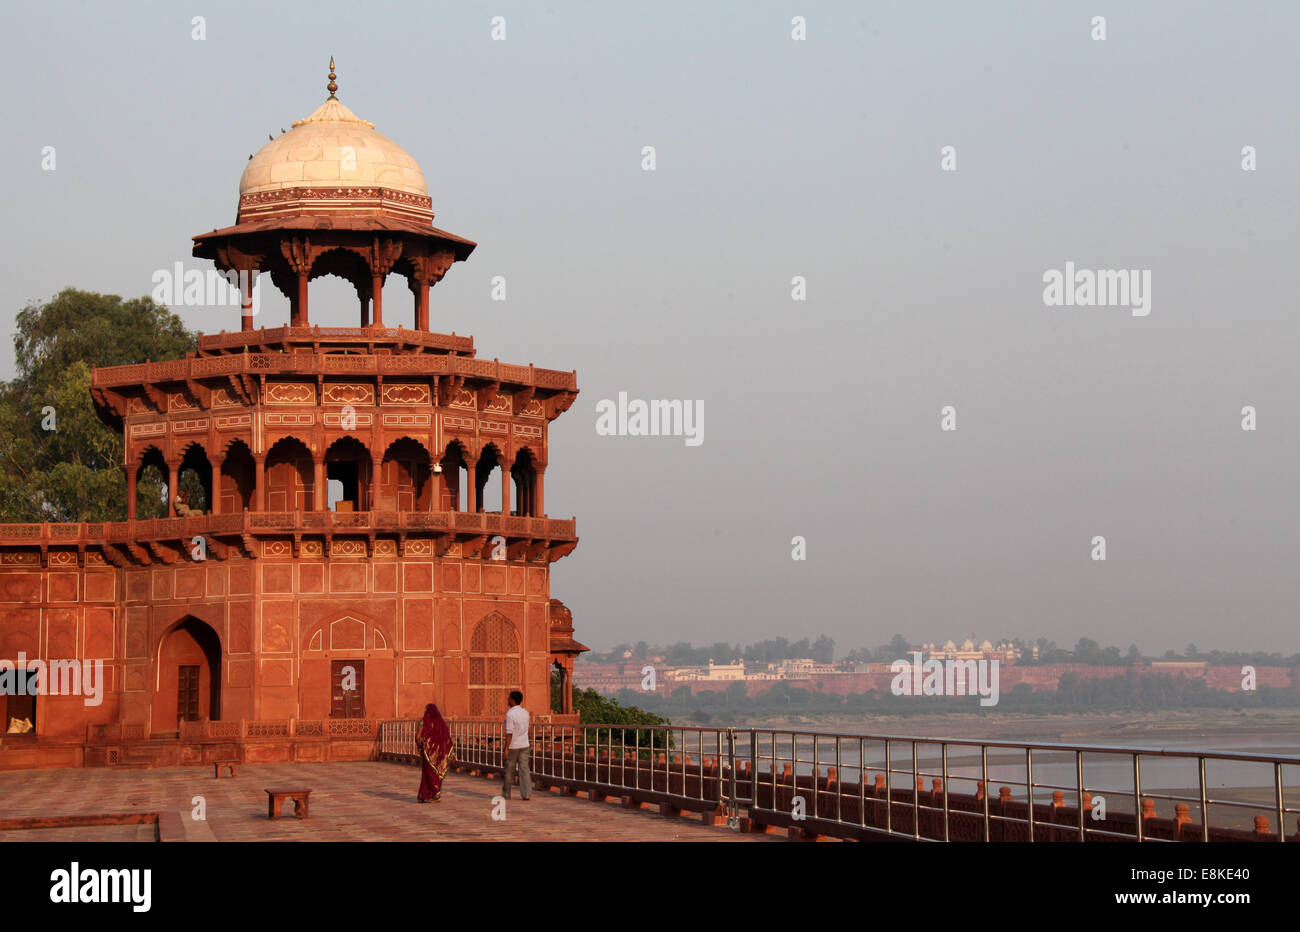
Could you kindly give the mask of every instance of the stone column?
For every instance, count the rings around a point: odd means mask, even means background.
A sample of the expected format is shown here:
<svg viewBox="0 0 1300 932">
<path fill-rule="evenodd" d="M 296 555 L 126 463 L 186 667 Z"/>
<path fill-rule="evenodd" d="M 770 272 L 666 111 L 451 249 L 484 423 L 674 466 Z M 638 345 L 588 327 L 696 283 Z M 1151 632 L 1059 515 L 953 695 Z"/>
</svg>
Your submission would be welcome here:
<svg viewBox="0 0 1300 932">
<path fill-rule="evenodd" d="M 383 327 L 382 312 L 382 298 L 383 276 L 376 272 L 372 277 L 371 292 L 373 308 L 373 321 L 375 327 Z"/>
<path fill-rule="evenodd" d="M 384 280 L 403 253 L 403 244 L 400 240 L 388 239 L 381 240 L 376 236 L 371 245 L 368 263 L 371 274 L 371 296 L 373 307 L 373 324 L 377 327 L 383 327 L 382 312 L 382 289 Z"/>
<path fill-rule="evenodd" d="M 180 463 L 167 462 L 168 472 L 168 486 L 167 509 L 166 513 L 168 517 L 176 517 L 175 504 L 175 500 L 178 490 L 178 483 L 180 467 Z"/>
<path fill-rule="evenodd" d="M 544 469 L 538 468 L 535 473 L 534 490 L 534 499 L 532 503 L 532 515 L 538 517 L 545 517 L 544 500 L 544 479 L 545 473 Z"/>
<path fill-rule="evenodd" d="M 296 276 L 297 285 L 295 295 L 291 300 L 290 326 L 307 326 L 309 321 L 308 308 L 308 288 L 309 278 L 314 259 L 319 253 L 321 249 L 311 246 L 309 238 L 294 236 L 280 243 L 281 251 L 290 269 Z"/>
<path fill-rule="evenodd" d="M 466 463 L 466 486 L 467 486 L 465 507 L 463 510 L 467 513 L 477 513 L 477 469 Z M 457 469 L 457 479 L 459 483 L 459 469 Z"/>
<path fill-rule="evenodd" d="M 246 332 L 253 330 L 253 289 L 259 270 L 252 270 L 240 270 L 241 298 L 241 331 Z"/>
<path fill-rule="evenodd" d="M 511 514 L 510 505 L 510 490 L 511 478 L 504 455 L 500 459 L 500 467 L 502 475 L 501 482 L 502 505 L 500 513 L 504 516 Z"/>
<path fill-rule="evenodd" d="M 266 478 L 265 465 L 266 455 L 255 456 L 255 476 L 254 511 L 265 511 L 265 503 L 266 499 L 265 492 Z"/>
<path fill-rule="evenodd" d="M 126 466 L 127 504 L 127 516 L 128 520 L 135 520 L 137 516 L 137 489 L 138 467 L 134 464 Z"/>
<path fill-rule="evenodd" d="M 415 292 L 415 320 L 414 324 L 416 330 L 429 331 L 429 300 L 430 284 L 427 279 L 416 279 L 414 284 Z"/>
<path fill-rule="evenodd" d="M 216 461 L 211 464 L 212 471 L 210 485 L 210 495 L 208 505 L 208 510 L 210 514 L 216 515 L 221 513 L 221 471 L 225 459 Z"/>
<path fill-rule="evenodd" d="M 327 485 L 325 464 L 323 458 L 317 458 L 314 464 L 313 499 L 312 509 L 318 513 L 327 509 L 327 500 L 326 491 Z"/>
<path fill-rule="evenodd" d="M 291 326 L 308 326 L 308 270 L 302 269 L 297 272 L 297 287 L 295 300 L 291 303 Z"/>
</svg>

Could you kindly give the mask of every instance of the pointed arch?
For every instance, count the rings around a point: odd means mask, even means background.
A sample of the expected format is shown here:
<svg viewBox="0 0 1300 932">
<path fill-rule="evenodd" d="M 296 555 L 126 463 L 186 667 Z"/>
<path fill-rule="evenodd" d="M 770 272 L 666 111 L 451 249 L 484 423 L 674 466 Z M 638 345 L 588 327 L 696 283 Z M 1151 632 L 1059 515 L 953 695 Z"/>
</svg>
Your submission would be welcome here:
<svg viewBox="0 0 1300 932">
<path fill-rule="evenodd" d="M 134 489 L 134 496 L 129 502 L 129 516 L 141 519 L 169 516 L 169 510 L 166 498 L 171 479 L 171 470 L 161 449 L 153 444 L 142 449 L 129 478 L 128 490 Z"/>
<path fill-rule="evenodd" d="M 452 439 L 446 445 L 440 460 L 442 482 L 437 484 L 438 494 L 437 509 L 444 511 L 458 511 L 469 510 L 470 503 L 469 496 L 473 486 L 469 479 L 473 476 L 470 467 L 471 460 L 468 448 L 464 442 L 458 439 Z M 461 473 L 466 472 L 466 481 L 462 483 Z"/>
<path fill-rule="evenodd" d="M 499 611 L 494 611 L 479 621 L 471 632 L 469 656 L 469 691 L 470 715 L 493 717 L 504 713 L 506 709 L 506 697 L 511 690 L 522 689 L 522 659 L 517 628 L 509 618 Z"/>
<path fill-rule="evenodd" d="M 292 435 L 286 435 L 275 440 L 266 454 L 264 503 L 267 511 L 290 511 L 311 509 L 313 500 L 314 463 L 309 446 L 302 440 Z"/>
<path fill-rule="evenodd" d="M 517 452 L 511 471 L 515 494 L 515 506 L 511 514 L 533 517 L 537 515 L 536 502 L 536 492 L 538 471 L 536 458 L 531 449 L 526 446 Z"/>
<path fill-rule="evenodd" d="M 176 505 L 176 513 L 183 516 L 185 512 L 192 514 L 203 514 L 212 510 L 213 496 L 213 468 L 206 448 L 199 440 L 188 442 L 184 448 L 182 458 L 177 470 L 177 482 L 178 496 L 183 500 Z"/>
<path fill-rule="evenodd" d="M 345 434 L 331 442 L 325 452 L 324 461 L 327 486 L 327 507 L 332 510 L 342 512 L 368 511 L 373 509 L 372 492 L 374 465 L 371 453 L 363 442 L 351 434 Z"/>
<path fill-rule="evenodd" d="M 508 488 L 498 479 L 503 473 L 497 473 L 497 482 L 492 482 L 494 472 L 499 469 L 505 471 L 506 457 L 501 448 L 496 442 L 488 442 L 483 445 L 475 466 L 476 511 L 480 513 L 487 511 L 506 511 L 510 503 L 500 501 L 503 494 L 508 496 Z"/>
<path fill-rule="evenodd" d="M 225 445 L 218 472 L 219 488 L 213 498 L 213 513 L 238 513 L 252 508 L 256 478 L 256 465 L 250 448 L 244 440 L 235 437 Z"/>
<path fill-rule="evenodd" d="M 152 703 L 152 733 L 169 733 L 179 729 L 179 721 L 204 719 L 221 720 L 222 647 L 218 633 L 211 625 L 194 615 L 185 615 L 167 627 L 160 636 L 153 650 L 155 676 Z"/>
<path fill-rule="evenodd" d="M 382 458 L 378 488 L 379 510 L 414 511 L 430 511 L 434 488 L 431 457 L 425 445 L 410 436 L 403 436 L 390 443 Z"/>
</svg>

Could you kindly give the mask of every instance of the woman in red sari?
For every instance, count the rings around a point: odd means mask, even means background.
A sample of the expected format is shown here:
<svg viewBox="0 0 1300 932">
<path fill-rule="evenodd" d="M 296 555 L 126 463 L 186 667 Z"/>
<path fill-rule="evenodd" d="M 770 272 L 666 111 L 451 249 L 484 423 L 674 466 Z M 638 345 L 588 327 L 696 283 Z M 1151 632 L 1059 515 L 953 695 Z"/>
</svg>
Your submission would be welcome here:
<svg viewBox="0 0 1300 932">
<path fill-rule="evenodd" d="M 421 760 L 422 776 L 417 798 L 420 803 L 440 801 L 440 792 L 442 781 L 454 757 L 453 742 L 448 725 L 439 712 L 435 704 L 429 703 L 426 708 L 422 724 L 416 738 L 416 743 Z"/>
</svg>

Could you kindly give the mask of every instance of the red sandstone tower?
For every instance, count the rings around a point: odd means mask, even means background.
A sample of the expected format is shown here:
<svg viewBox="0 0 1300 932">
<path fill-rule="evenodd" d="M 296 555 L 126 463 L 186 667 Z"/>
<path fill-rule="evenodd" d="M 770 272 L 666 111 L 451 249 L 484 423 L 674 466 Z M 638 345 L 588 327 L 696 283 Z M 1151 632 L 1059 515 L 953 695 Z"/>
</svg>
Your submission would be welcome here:
<svg viewBox="0 0 1300 932">
<path fill-rule="evenodd" d="M 103 660 L 106 680 L 103 705 L 87 707 L 80 696 L 4 697 L 0 715 L 34 704 L 34 735 L 0 735 L 0 768 L 86 764 L 192 762 L 231 753 L 262 760 L 368 757 L 378 720 L 415 717 L 433 700 L 451 717 L 498 717 L 509 689 L 521 688 L 534 715 L 570 721 L 572 660 L 581 652 L 567 608 L 551 598 L 549 566 L 577 546 L 575 520 L 548 518 L 544 504 L 549 422 L 569 408 L 577 393 L 576 374 L 478 359 L 471 338 L 429 331 L 429 289 L 476 244 L 434 227 L 431 199 L 417 162 L 337 100 L 332 61 L 328 101 L 253 156 L 242 173 L 236 225 L 194 237 L 193 255 L 245 276 L 240 330 L 206 335 L 188 358 L 95 370 L 92 393 L 101 419 L 124 435 L 130 515 L 125 523 L 0 525 L 0 658 Z M 331 273 L 352 283 L 360 301 L 358 327 L 322 329 L 309 321 L 309 285 Z M 135 520 L 136 480 L 152 464 L 167 478 L 170 518 Z M 288 326 L 268 327 L 256 319 L 251 282 L 262 272 L 292 302 Z M 407 329 L 382 301 L 387 276 L 401 275 L 415 295 Z M 188 515 L 176 515 L 177 480 L 186 469 L 195 471 L 205 499 Z M 562 677 L 557 708 L 551 708 L 551 670 Z"/>
</svg>

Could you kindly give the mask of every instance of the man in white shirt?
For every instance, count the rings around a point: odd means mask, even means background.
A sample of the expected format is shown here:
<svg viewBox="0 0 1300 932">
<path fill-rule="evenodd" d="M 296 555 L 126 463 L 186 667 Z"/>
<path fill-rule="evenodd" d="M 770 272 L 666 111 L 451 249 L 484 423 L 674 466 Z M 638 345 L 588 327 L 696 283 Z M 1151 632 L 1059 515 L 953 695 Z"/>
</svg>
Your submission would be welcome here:
<svg viewBox="0 0 1300 932">
<path fill-rule="evenodd" d="M 504 776 L 503 793 L 504 798 L 509 799 L 516 770 L 518 768 L 521 796 L 524 801 L 531 797 L 531 781 L 529 769 L 529 735 L 530 715 L 522 706 L 523 693 L 515 689 L 508 696 L 509 708 L 505 717 L 505 733 L 508 741 L 507 748 L 507 759 Z"/>
</svg>

